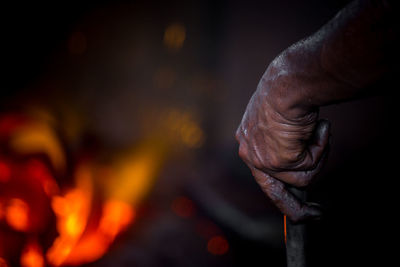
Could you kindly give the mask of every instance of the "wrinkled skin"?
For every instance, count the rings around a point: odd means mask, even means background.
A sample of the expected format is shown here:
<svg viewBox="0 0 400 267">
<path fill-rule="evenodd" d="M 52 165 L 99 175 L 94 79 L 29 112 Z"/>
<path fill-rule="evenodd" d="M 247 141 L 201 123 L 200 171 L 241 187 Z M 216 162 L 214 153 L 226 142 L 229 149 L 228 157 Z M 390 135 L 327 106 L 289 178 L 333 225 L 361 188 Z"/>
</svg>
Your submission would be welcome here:
<svg viewBox="0 0 400 267">
<path fill-rule="evenodd" d="M 318 110 L 309 111 L 304 115 L 291 117 L 282 112 L 283 108 L 270 96 L 269 91 L 276 84 L 269 82 L 271 74 L 267 71 L 260 83 L 258 88 L 252 97 L 248 105 L 242 121 L 235 135 L 239 143 L 239 155 L 247 164 L 256 180 L 266 194 L 277 206 L 284 213 L 293 221 L 300 221 L 310 217 L 316 217 L 320 215 L 318 207 L 308 203 L 302 203 L 286 189 L 288 184 L 298 187 L 304 187 L 311 183 L 321 168 L 328 149 L 329 137 L 329 123 L 325 120 L 318 121 Z"/>
<path fill-rule="evenodd" d="M 333 103 L 351 100 L 370 93 L 367 89 L 395 67 L 398 57 L 398 33 L 397 18 L 398 6 L 395 1 L 375 0 L 358 0 L 351 3 L 338 13 L 339 14 L 313 35 L 291 46 L 282 53 L 269 65 L 249 103 L 235 136 L 239 144 L 239 155 L 251 170 L 254 177 L 264 192 L 288 218 L 295 222 L 320 216 L 320 210 L 317 205 L 302 202 L 287 189 L 291 186 L 304 188 L 312 182 L 323 165 L 329 146 L 329 122 L 318 118 L 319 107 Z"/>
</svg>

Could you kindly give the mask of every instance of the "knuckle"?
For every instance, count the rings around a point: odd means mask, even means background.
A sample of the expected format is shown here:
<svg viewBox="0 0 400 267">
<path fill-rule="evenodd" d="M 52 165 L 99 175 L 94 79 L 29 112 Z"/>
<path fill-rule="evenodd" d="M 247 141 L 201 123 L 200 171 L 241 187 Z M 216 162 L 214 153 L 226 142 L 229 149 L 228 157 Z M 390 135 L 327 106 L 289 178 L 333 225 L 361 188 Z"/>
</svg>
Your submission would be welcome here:
<svg viewBox="0 0 400 267">
<path fill-rule="evenodd" d="M 255 167 L 260 170 L 264 170 L 268 168 L 268 164 L 265 161 L 265 160 L 258 158 L 260 157 L 255 157 L 252 162 Z"/>
<path fill-rule="evenodd" d="M 302 158 L 302 153 L 297 151 L 290 151 L 286 153 L 285 154 L 283 160 L 289 164 L 293 164 L 299 162 Z"/>
<path fill-rule="evenodd" d="M 236 141 L 240 143 L 241 135 L 241 127 L 239 126 L 240 127 L 236 130 L 235 135 L 235 137 Z"/>
<path fill-rule="evenodd" d="M 241 159 L 246 160 L 247 160 L 248 156 L 248 151 L 246 146 L 242 144 L 240 144 L 238 154 Z"/>
<path fill-rule="evenodd" d="M 272 155 L 271 155 L 268 160 L 264 162 L 265 167 L 266 167 L 272 170 L 280 170 L 283 166 L 282 161 L 279 157 Z"/>
<path fill-rule="evenodd" d="M 315 176 L 315 172 L 313 171 L 306 171 L 300 174 L 295 178 L 295 182 L 294 185 L 301 188 L 303 187 L 307 187 L 312 181 Z"/>
</svg>

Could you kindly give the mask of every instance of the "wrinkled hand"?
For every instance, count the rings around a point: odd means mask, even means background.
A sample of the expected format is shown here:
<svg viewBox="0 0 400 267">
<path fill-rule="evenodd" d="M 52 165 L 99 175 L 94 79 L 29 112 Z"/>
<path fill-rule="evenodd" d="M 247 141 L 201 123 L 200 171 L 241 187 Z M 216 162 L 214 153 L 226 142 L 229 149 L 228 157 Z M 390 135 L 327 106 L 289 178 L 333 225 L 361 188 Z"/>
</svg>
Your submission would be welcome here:
<svg viewBox="0 0 400 267">
<path fill-rule="evenodd" d="M 303 220 L 310 217 L 316 217 L 320 216 L 320 210 L 315 204 L 303 203 L 288 191 L 288 186 L 305 187 L 310 183 L 321 168 L 328 149 L 329 137 L 329 122 L 325 120 L 318 120 L 318 109 L 304 112 L 286 112 L 286 107 L 279 98 L 275 98 L 271 90 L 280 90 L 272 87 L 280 86 L 273 79 L 269 79 L 264 76 L 249 103 L 241 123 L 236 133 L 236 138 L 240 144 L 239 154 L 251 170 L 256 180 L 262 189 L 278 208 L 294 222 Z"/>
</svg>

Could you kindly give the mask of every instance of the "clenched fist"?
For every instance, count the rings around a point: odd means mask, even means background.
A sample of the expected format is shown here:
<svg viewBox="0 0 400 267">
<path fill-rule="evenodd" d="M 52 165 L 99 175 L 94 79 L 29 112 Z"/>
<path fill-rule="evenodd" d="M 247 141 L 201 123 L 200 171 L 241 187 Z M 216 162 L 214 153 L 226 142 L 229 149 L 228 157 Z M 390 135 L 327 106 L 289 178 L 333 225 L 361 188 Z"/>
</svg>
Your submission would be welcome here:
<svg viewBox="0 0 400 267">
<path fill-rule="evenodd" d="M 296 80 L 291 79 L 288 75 L 280 75 L 280 64 L 276 64 L 279 58 L 270 65 L 270 66 L 262 78 L 256 91 L 249 102 L 241 123 L 236 133 L 236 137 L 239 143 L 239 154 L 251 170 L 256 180 L 267 195 L 292 221 L 299 221 L 311 216 L 319 216 L 319 209 L 314 205 L 301 202 L 287 190 L 287 186 L 305 187 L 311 182 L 320 169 L 328 149 L 329 133 L 329 123 L 325 120 L 318 120 L 318 109 L 312 109 L 307 111 L 297 112 L 284 104 L 281 97 L 277 93 L 285 92 L 287 86 L 296 87 Z"/>
<path fill-rule="evenodd" d="M 397 17 L 399 6 L 396 1 L 355 0 L 343 9 L 329 22 L 313 35 L 298 42 L 284 51 L 269 65 L 248 105 L 236 135 L 239 145 L 239 154 L 249 167 L 260 186 L 282 212 L 295 222 L 310 217 L 314 217 L 320 214 L 318 207 L 309 203 L 303 203 L 290 192 L 289 187 L 305 187 L 310 183 L 321 168 L 329 146 L 329 123 L 325 120 L 318 120 L 318 107 L 350 100 L 375 93 L 368 90 L 368 86 L 377 82 L 387 73 L 394 71 L 398 65 L 398 29 Z"/>
</svg>

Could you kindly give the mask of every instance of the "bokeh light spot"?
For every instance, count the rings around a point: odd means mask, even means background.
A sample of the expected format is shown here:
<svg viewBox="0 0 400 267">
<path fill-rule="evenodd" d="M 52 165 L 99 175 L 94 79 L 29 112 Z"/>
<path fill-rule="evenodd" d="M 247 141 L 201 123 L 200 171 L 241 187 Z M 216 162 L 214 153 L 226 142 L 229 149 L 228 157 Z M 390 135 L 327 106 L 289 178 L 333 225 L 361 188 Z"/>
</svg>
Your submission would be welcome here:
<svg viewBox="0 0 400 267">
<path fill-rule="evenodd" d="M 26 231 L 28 230 L 29 208 L 28 206 L 23 200 L 15 198 L 16 199 L 11 199 L 7 205 L 5 214 L 6 220 L 10 227 L 11 227 L 16 230 L 21 231 Z"/>
<path fill-rule="evenodd" d="M 183 45 L 186 38 L 186 30 L 184 26 L 179 23 L 175 23 L 170 25 L 166 28 L 164 35 L 164 45 L 169 49 L 173 51 L 177 51 L 181 49 Z"/>
<path fill-rule="evenodd" d="M 28 244 L 24 249 L 21 256 L 21 267 L 43 267 L 44 265 L 44 260 L 42 251 L 38 244 L 34 243 L 30 244 Z"/>
<path fill-rule="evenodd" d="M 208 252 L 214 255 L 222 255 L 227 253 L 229 249 L 229 244 L 227 240 L 223 237 L 219 235 L 212 237 L 208 242 L 207 244 L 207 248 Z"/>
<path fill-rule="evenodd" d="M 193 201 L 186 197 L 182 196 L 175 198 L 172 203 L 171 208 L 174 212 L 176 214 L 179 216 L 184 218 L 188 218 L 193 216 L 195 212 L 195 207 Z"/>
<path fill-rule="evenodd" d="M 8 267 L 8 265 L 6 261 L 2 258 L 0 256 L 0 267 Z"/>
</svg>

